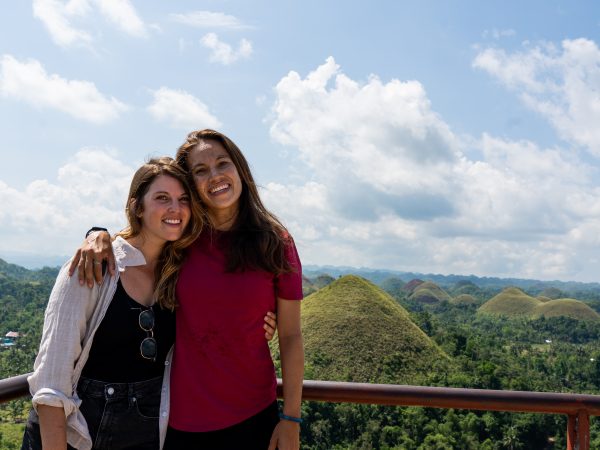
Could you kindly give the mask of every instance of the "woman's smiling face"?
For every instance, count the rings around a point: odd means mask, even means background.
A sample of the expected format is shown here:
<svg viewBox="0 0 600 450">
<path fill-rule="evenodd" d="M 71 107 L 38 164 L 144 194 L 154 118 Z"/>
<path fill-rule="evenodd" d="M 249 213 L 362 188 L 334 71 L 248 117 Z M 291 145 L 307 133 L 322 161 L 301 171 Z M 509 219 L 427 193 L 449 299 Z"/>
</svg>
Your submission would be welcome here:
<svg viewBox="0 0 600 450">
<path fill-rule="evenodd" d="M 184 187 L 180 181 L 168 175 L 159 175 L 152 182 L 143 198 L 141 211 L 138 215 L 141 221 L 142 227 L 141 234 L 148 238 L 160 241 L 173 241 L 179 239 L 182 235 L 189 222 L 191 214 L 190 209 L 190 199 Z"/>
<path fill-rule="evenodd" d="M 219 229 L 228 229 L 233 224 L 239 208 L 239 199 L 242 192 L 242 183 L 236 167 L 228 153 L 221 143 L 215 140 L 200 140 L 198 144 L 192 149 L 189 155 L 189 165 L 197 191 L 215 227 Z"/>
</svg>

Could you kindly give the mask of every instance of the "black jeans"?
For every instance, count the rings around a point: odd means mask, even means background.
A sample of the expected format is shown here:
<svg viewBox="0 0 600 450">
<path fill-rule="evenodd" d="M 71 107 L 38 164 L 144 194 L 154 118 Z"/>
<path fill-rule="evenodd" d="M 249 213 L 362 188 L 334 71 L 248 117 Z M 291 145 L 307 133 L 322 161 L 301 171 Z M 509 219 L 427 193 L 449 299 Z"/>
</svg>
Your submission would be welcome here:
<svg viewBox="0 0 600 450">
<path fill-rule="evenodd" d="M 185 432 L 169 427 L 167 431 L 167 436 L 163 450 L 267 450 L 273 431 L 279 421 L 277 401 L 275 401 L 264 410 L 240 423 L 220 430 L 205 432 Z"/>
<path fill-rule="evenodd" d="M 157 450 L 159 446 L 159 430 L 158 423 L 162 382 L 162 377 L 140 382 L 130 383 L 106 383 L 81 377 L 77 388 L 78 396 L 82 401 L 80 410 L 85 418 L 94 444 L 92 449 L 101 450 Z M 35 412 L 32 409 L 26 428 L 21 450 L 42 450 L 40 430 Z M 69 446 L 69 450 L 74 448 Z"/>
</svg>

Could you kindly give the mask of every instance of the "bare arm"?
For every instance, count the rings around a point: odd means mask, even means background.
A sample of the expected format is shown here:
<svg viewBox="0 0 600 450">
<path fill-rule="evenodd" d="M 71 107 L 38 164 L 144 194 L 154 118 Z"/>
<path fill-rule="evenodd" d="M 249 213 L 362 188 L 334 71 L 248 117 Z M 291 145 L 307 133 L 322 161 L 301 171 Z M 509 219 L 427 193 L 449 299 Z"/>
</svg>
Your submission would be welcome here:
<svg viewBox="0 0 600 450">
<path fill-rule="evenodd" d="M 279 341 L 282 371 L 284 404 L 283 409 L 283 415 L 299 418 L 301 405 L 304 370 L 304 353 L 300 317 L 300 301 L 291 301 L 278 298 L 277 304 L 278 308 L 278 318 L 277 327 L 279 335 Z M 282 419 L 275 428 L 270 443 L 269 450 L 277 449 L 282 450 L 299 450 L 299 438 L 300 424 Z"/>
<path fill-rule="evenodd" d="M 77 268 L 79 281 L 82 286 L 85 282 L 91 288 L 95 280 L 99 285 L 103 279 L 102 267 L 102 262 L 106 260 L 108 267 L 108 271 L 112 277 L 115 273 L 115 261 L 112 249 L 110 234 L 105 231 L 96 231 L 86 237 L 80 248 L 76 252 L 69 267 L 69 276 L 72 276 Z"/>
<path fill-rule="evenodd" d="M 64 409 L 62 408 L 44 405 L 38 405 L 37 412 L 39 417 L 42 446 L 44 450 L 67 450 L 66 425 L 66 421 Z"/>
</svg>

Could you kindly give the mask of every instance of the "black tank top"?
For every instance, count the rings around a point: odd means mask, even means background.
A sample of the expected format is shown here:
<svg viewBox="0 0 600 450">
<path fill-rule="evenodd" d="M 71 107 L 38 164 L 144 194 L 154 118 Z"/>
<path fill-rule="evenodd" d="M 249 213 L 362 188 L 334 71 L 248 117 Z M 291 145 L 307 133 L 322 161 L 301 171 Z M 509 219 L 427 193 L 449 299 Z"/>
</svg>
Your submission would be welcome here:
<svg viewBox="0 0 600 450">
<path fill-rule="evenodd" d="M 157 303 L 151 307 L 155 315 L 153 334 L 158 346 L 156 361 L 142 357 L 140 351 L 140 344 L 149 334 L 139 326 L 139 316 L 142 311 L 151 308 L 141 305 L 128 295 L 118 279 L 117 289 L 104 317 L 95 334 L 88 359 L 82 371 L 82 376 L 100 381 L 118 383 L 143 381 L 163 375 L 166 356 L 175 339 L 175 313 L 161 308 Z"/>
</svg>

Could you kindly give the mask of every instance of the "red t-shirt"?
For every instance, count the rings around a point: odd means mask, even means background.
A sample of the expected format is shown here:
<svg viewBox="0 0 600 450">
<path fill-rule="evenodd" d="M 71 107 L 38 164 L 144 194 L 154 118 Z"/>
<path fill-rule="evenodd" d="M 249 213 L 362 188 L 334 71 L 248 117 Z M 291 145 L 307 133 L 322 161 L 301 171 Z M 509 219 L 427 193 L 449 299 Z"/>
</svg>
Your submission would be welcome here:
<svg viewBox="0 0 600 450">
<path fill-rule="evenodd" d="M 260 412 L 276 399 L 276 377 L 267 341 L 264 336 L 263 322 L 266 311 L 275 311 L 277 297 L 289 300 L 302 300 L 301 264 L 294 245 L 291 241 L 285 253 L 295 272 L 278 276 L 263 271 L 225 272 L 225 256 L 222 250 L 229 240 L 229 233 L 204 232 L 190 248 L 187 259 L 180 270 L 176 291 L 179 304 L 176 319 L 176 342 L 171 375 L 170 426 L 181 431 L 200 432 L 225 428 L 240 422 Z"/>
</svg>

